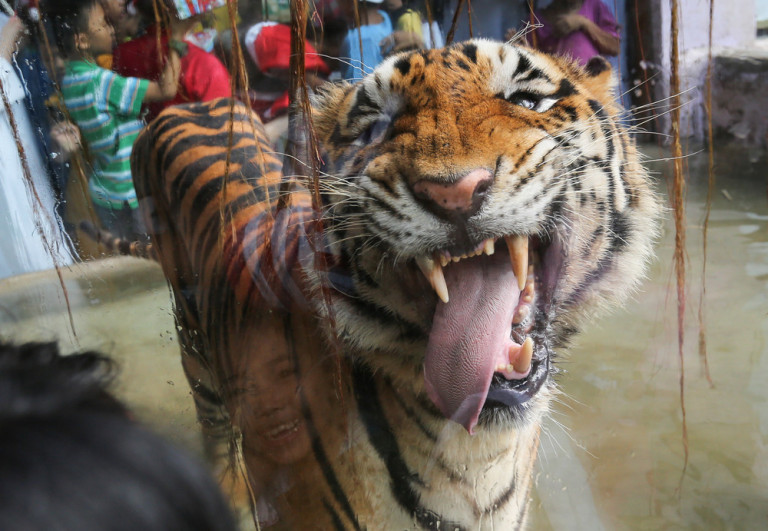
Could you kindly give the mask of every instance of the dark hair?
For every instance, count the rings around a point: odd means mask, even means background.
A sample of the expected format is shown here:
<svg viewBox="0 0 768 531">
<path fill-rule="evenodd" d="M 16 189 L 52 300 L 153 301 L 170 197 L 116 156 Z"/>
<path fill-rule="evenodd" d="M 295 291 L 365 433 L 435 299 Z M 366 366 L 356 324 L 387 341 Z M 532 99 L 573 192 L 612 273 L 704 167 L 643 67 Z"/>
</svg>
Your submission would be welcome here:
<svg viewBox="0 0 768 531">
<path fill-rule="evenodd" d="M 125 408 L 106 390 L 115 373 L 112 362 L 94 352 L 62 356 L 54 343 L 33 343 L 15 346 L 0 343 L 0 515 L 0 529 L 57 529 L 95 531 L 115 529 L 159 531 L 174 530 L 235 530 L 233 518 L 218 486 L 203 465 L 130 419 Z"/>
<path fill-rule="evenodd" d="M 88 27 L 88 18 L 90 11 L 95 5 L 99 4 L 99 0 L 46 0 L 41 6 L 44 21 L 52 32 L 57 46 L 64 56 L 70 57 L 76 53 L 75 34 L 87 31 Z"/>
</svg>

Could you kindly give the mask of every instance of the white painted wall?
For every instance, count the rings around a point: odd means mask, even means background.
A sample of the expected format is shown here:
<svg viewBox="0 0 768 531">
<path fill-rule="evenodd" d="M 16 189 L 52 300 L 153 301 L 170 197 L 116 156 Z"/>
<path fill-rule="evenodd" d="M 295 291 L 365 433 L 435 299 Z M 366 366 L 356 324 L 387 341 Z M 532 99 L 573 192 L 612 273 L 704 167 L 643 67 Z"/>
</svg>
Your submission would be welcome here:
<svg viewBox="0 0 768 531">
<path fill-rule="evenodd" d="M 755 0 L 715 0 L 714 5 L 713 28 L 713 45 L 730 48 L 739 47 L 748 47 L 754 42 L 756 34 L 756 7 Z M 708 44 L 709 12 L 709 0 L 680 0 L 681 16 L 681 49 L 686 50 L 693 50 L 697 48 L 706 48 Z"/>
</svg>

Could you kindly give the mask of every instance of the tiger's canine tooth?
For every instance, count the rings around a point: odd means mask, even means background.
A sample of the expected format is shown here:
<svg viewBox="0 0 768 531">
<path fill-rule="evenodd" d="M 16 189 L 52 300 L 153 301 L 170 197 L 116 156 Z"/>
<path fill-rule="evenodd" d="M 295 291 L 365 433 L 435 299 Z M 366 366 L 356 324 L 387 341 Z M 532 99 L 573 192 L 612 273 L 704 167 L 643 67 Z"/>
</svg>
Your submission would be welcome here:
<svg viewBox="0 0 768 531">
<path fill-rule="evenodd" d="M 525 288 L 528 270 L 528 237 L 519 235 L 514 236 L 506 236 L 505 239 L 509 252 L 513 271 L 518 281 L 518 286 L 521 291 Z"/>
<path fill-rule="evenodd" d="M 416 258 L 417 265 L 425 276 L 440 299 L 445 303 L 449 303 L 449 295 L 442 267 L 437 261 L 425 256 L 421 256 Z"/>
<path fill-rule="evenodd" d="M 533 341 L 531 337 L 527 337 L 523 343 L 516 360 L 514 361 L 513 366 L 514 370 L 519 373 L 525 373 L 530 369 L 533 351 Z"/>
<path fill-rule="evenodd" d="M 490 239 L 485 240 L 483 247 L 483 252 L 487 255 L 493 255 L 495 251 L 494 239 L 488 238 Z"/>
</svg>

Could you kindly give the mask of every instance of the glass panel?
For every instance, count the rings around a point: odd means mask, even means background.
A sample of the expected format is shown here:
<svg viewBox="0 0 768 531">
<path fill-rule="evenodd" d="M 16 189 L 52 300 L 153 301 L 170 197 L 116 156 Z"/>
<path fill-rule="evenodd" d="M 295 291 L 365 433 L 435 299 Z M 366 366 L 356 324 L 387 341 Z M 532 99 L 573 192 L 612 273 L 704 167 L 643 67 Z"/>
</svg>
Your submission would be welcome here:
<svg viewBox="0 0 768 531">
<path fill-rule="evenodd" d="M 726 52 L 728 79 L 714 77 L 715 107 L 696 92 L 680 127 L 670 127 L 668 9 L 641 2 L 576 1 L 529 2 L 200 0 L 0 0 L 0 115 L 0 341 L 0 449 L 44 445 L 21 425 L 62 420 L 75 430 L 72 411 L 102 414 L 103 398 L 69 402 L 96 369 L 86 361 L 72 381 L 55 377 L 58 370 L 76 371 L 77 351 L 98 351 L 116 362 L 117 379 L 109 390 L 130 412 L 107 410 L 133 427 L 135 419 L 163 437 L 152 450 L 134 451 L 129 440 L 114 447 L 144 464 L 112 457 L 137 475 L 119 481 L 126 495 L 109 497 L 107 487 L 81 482 L 80 472 L 110 468 L 84 461 L 50 497 L 82 488 L 130 522 L 158 508 L 174 529 L 205 521 L 226 498 L 241 529 L 487 529 L 538 528 L 756 527 L 763 521 L 766 475 L 762 458 L 766 287 L 766 219 L 763 169 L 765 128 L 758 97 L 766 80 L 759 58 L 745 67 Z M 679 358 L 672 256 L 677 244 L 666 184 L 672 174 L 666 137 L 674 130 L 692 135 L 686 149 L 688 230 L 683 355 Z M 684 69 L 692 80 L 705 79 L 707 30 L 681 20 L 694 45 L 683 47 Z M 0 495 L 0 528 L 15 527 L 21 506 L 38 525 L 57 511 L 4 503 Z M 703 145 L 710 116 L 717 131 L 739 141 L 713 145 L 717 187 L 706 190 L 711 163 Z M 191 488 L 168 491 L 137 511 L 132 493 L 163 484 L 158 475 Z M 53 341 L 71 364 L 47 355 L 8 346 Z M 743 18 L 722 19 L 722 30 L 743 46 Z M 89 504 L 61 503 L 96 529 Z M 700 220 L 707 216 L 706 294 Z M 17 467 L 30 486 L 49 477 Z M 205 462 L 204 474 L 181 457 L 185 451 Z M 71 454 L 62 446 L 50 454 L 66 465 Z M 100 438 L 83 455 L 100 460 Z M 97 432 L 90 416 L 80 442 Z M 204 477 L 213 476 L 221 488 L 206 490 Z M 226 517 L 212 517 L 223 530 L 234 526 Z M 0 494 L 26 488 L 5 486 L 0 472 Z"/>
</svg>

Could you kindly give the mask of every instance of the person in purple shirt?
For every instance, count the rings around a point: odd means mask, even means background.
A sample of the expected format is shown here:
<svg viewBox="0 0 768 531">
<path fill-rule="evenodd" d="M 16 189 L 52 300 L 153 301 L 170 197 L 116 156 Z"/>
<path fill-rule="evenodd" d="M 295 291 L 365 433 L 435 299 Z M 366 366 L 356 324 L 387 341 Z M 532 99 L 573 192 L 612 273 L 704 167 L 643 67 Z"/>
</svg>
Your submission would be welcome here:
<svg viewBox="0 0 768 531">
<path fill-rule="evenodd" d="M 535 13 L 538 21 L 542 26 L 537 28 L 528 38 L 530 43 L 542 51 L 560 55 L 568 55 L 584 66 L 595 55 L 618 55 L 620 49 L 619 26 L 607 5 L 601 0 L 554 0 L 548 7 Z"/>
</svg>

